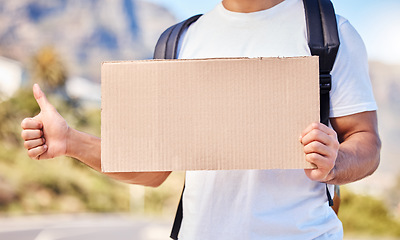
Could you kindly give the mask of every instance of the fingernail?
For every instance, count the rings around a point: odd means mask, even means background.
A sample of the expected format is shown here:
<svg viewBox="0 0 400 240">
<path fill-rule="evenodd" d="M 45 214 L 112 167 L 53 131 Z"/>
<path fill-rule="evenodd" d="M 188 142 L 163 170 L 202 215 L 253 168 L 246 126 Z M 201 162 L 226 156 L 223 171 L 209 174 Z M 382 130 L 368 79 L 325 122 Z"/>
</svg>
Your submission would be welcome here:
<svg viewBox="0 0 400 240">
<path fill-rule="evenodd" d="M 46 151 L 48 147 L 47 146 L 47 145 L 43 145 L 43 147 Z"/>
</svg>

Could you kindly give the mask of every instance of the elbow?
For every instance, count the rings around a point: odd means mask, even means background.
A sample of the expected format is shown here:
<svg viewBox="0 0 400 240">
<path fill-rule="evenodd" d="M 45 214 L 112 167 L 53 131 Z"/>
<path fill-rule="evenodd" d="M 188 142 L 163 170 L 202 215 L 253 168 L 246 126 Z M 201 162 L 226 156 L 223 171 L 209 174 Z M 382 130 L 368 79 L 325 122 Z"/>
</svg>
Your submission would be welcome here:
<svg viewBox="0 0 400 240">
<path fill-rule="evenodd" d="M 380 155 L 382 144 L 381 140 L 379 136 L 380 135 L 376 135 L 376 139 L 374 144 L 375 149 L 375 153 L 372 158 L 372 166 L 371 170 L 368 175 L 369 176 L 373 174 L 378 168 L 380 163 Z"/>
<path fill-rule="evenodd" d="M 371 169 L 367 174 L 367 176 L 369 176 L 373 174 L 378 168 L 380 163 L 380 156 L 378 155 L 375 159 L 374 157 L 373 164 L 373 165 Z"/>
<path fill-rule="evenodd" d="M 135 185 L 140 185 L 145 187 L 149 187 L 156 188 L 160 186 L 165 181 L 157 180 L 142 181 L 138 181 L 135 179 L 126 179 L 122 180 L 120 179 L 118 180 L 124 183 Z"/>
<path fill-rule="evenodd" d="M 164 181 L 164 180 L 160 181 L 153 181 L 146 184 L 144 186 L 155 188 L 159 187 L 160 186 L 161 186 Z"/>
<path fill-rule="evenodd" d="M 162 172 L 156 173 L 157 175 L 148 182 L 145 186 L 156 188 L 163 184 L 167 178 L 168 178 L 171 173 L 170 171 L 166 172 Z"/>
<path fill-rule="evenodd" d="M 162 185 L 162 183 L 164 183 L 166 179 L 166 176 L 165 178 L 159 177 L 151 180 L 150 180 L 147 182 L 142 183 L 141 185 L 148 187 L 156 188 Z"/>
<path fill-rule="evenodd" d="M 144 172 L 140 174 L 135 174 L 132 178 L 128 179 L 127 179 L 123 182 L 130 184 L 142 185 L 147 187 L 151 187 L 155 188 L 160 186 L 167 179 L 171 172 Z"/>
</svg>

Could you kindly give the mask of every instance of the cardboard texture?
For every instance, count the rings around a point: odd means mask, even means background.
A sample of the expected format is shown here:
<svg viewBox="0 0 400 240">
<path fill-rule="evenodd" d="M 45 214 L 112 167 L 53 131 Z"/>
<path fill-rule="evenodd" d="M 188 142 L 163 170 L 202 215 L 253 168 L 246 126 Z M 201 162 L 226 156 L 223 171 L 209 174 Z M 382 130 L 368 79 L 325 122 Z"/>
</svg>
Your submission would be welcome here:
<svg viewBox="0 0 400 240">
<path fill-rule="evenodd" d="M 181 170 L 275 169 L 299 169 L 312 167 L 305 159 L 302 145 L 299 141 L 300 134 L 310 123 L 319 121 L 319 73 L 317 56 L 290 58 L 217 59 L 189 60 L 159 60 L 116 62 L 106 62 L 102 64 L 102 82 L 101 145 L 102 171 L 107 172 L 115 172 Z"/>
</svg>

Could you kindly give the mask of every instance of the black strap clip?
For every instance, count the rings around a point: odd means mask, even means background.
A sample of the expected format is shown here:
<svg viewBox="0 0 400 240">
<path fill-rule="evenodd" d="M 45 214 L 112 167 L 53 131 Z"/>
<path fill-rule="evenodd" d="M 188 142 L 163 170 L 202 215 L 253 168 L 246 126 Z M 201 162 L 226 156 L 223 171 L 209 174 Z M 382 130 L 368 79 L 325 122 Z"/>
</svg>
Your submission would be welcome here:
<svg viewBox="0 0 400 240">
<path fill-rule="evenodd" d="M 320 76 L 320 93 L 323 94 L 328 94 L 331 89 L 331 86 L 332 82 L 330 73 L 321 73 Z"/>
</svg>

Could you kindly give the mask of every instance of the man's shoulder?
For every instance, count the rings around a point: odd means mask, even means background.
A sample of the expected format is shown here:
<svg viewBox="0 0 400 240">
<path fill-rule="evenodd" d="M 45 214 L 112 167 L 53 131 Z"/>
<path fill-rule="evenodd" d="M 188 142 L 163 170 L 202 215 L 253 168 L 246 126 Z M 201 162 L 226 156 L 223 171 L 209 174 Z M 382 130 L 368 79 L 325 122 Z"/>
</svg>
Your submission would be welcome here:
<svg viewBox="0 0 400 240">
<path fill-rule="evenodd" d="M 349 27 L 354 29 L 354 31 L 356 31 L 351 24 L 348 19 L 340 15 L 336 14 L 336 19 L 339 32 L 340 33 L 342 33 L 344 28 L 349 28 Z"/>
</svg>

